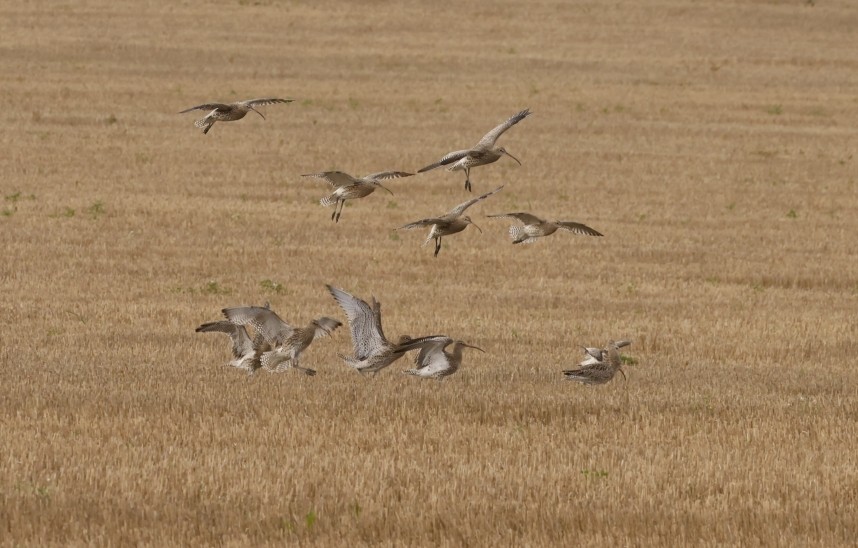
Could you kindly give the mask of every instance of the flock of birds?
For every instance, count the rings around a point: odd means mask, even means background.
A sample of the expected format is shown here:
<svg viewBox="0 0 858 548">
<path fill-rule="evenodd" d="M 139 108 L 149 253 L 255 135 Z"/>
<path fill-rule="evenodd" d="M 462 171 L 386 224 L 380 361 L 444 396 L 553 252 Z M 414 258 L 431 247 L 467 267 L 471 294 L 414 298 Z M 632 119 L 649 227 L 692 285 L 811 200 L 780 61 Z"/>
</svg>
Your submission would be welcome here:
<svg viewBox="0 0 858 548">
<path fill-rule="evenodd" d="M 377 373 L 412 351 L 416 351 L 415 367 L 403 372 L 418 377 L 441 379 L 455 373 L 460 368 L 464 347 L 485 352 L 481 348 L 441 334 L 414 338 L 404 335 L 392 343 L 384 334 L 381 322 L 381 304 L 373 297 L 369 303 L 339 288 L 329 285 L 327 289 L 344 312 L 350 327 L 354 356 L 340 356 L 346 364 L 361 373 Z M 233 358 L 228 365 L 254 373 L 260 369 L 272 372 L 282 372 L 293 369 L 312 376 L 317 371 L 300 366 L 300 355 L 317 339 L 331 335 L 343 322 L 324 316 L 313 320 L 306 327 L 293 327 L 274 312 L 267 303 L 262 306 L 246 306 L 222 309 L 225 319 L 200 325 L 195 331 L 225 333 L 231 338 Z M 526 108 L 491 130 L 472 148 L 454 151 L 418 171 L 422 173 L 444 166 L 450 171 L 465 171 L 465 190 L 472 191 L 470 172 L 472 168 L 493 163 L 506 155 L 521 165 L 520 161 L 495 143 L 502 134 L 531 114 Z M 415 175 L 407 172 L 389 170 L 357 178 L 337 170 L 303 175 L 325 181 L 332 189 L 332 193 L 320 200 L 321 205 L 335 208 L 330 219 L 338 223 L 346 201 L 366 197 L 379 188 L 391 193 L 380 181 Z M 629 340 L 610 341 L 605 347 L 583 347 L 585 356 L 575 369 L 563 371 L 564 378 L 586 384 L 605 384 L 619 372 L 624 376 L 619 349 L 629 345 Z M 509 233 L 513 244 L 532 243 L 538 238 L 548 236 L 560 229 L 583 235 L 602 236 L 597 230 L 578 222 L 545 220 L 525 211 L 486 215 L 490 218 L 513 218 L 523 225 L 510 226 Z M 411 222 L 396 229 L 430 228 L 424 245 L 434 240 L 436 257 L 440 253 L 442 237 L 458 233 L 471 225 L 482 231 L 465 213 L 468 208 L 502 190 L 504 185 L 458 205 L 444 214 Z M 185 113 L 198 110 L 208 113 L 194 123 L 206 135 L 216 122 L 237 121 L 252 111 L 265 118 L 255 107 L 294 101 L 290 99 L 263 98 L 229 103 L 206 103 L 181 111 Z"/>
</svg>

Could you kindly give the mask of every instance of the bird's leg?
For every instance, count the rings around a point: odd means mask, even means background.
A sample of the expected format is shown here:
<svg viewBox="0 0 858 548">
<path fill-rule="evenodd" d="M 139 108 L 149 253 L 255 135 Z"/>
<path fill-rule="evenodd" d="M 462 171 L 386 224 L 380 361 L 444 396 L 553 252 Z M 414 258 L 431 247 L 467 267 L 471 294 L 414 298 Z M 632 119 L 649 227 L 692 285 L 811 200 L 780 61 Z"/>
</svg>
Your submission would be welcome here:
<svg viewBox="0 0 858 548">
<path fill-rule="evenodd" d="M 334 209 L 331 216 L 331 220 L 334 221 L 335 221 L 337 212 L 337 207 L 338 209 L 339 202 L 336 202 L 335 205 Z"/>
<path fill-rule="evenodd" d="M 339 223 L 338 222 L 338 221 L 341 215 L 345 202 L 345 200 L 340 200 L 337 205 L 339 206 L 339 209 L 336 213 L 336 217 L 335 222 Z M 336 212 L 336 207 L 335 210 Z"/>
<path fill-rule="evenodd" d="M 437 237 L 436 240 L 436 245 L 434 253 L 434 256 L 437 257 L 441 248 L 441 237 Z"/>
<path fill-rule="evenodd" d="M 470 168 L 465 168 L 466 179 L 465 184 L 465 189 L 469 192 L 471 192 L 471 184 L 469 178 L 469 174 Z"/>
</svg>

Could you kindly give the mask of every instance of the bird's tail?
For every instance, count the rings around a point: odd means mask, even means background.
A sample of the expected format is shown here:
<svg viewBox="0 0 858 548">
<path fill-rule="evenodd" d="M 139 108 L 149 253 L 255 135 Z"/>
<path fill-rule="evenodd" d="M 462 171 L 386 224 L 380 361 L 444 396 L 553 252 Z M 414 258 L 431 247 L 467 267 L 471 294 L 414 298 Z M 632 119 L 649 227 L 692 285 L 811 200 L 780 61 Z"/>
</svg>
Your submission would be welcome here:
<svg viewBox="0 0 858 548">
<path fill-rule="evenodd" d="M 512 244 L 527 243 L 532 243 L 536 240 L 530 237 L 526 232 L 522 226 L 511 226 L 509 230 L 509 235 L 512 240 Z"/>
<path fill-rule="evenodd" d="M 198 128 L 203 129 L 203 134 L 207 134 L 215 122 L 207 117 L 202 119 L 197 120 L 194 125 Z"/>
<path fill-rule="evenodd" d="M 331 194 L 321 199 L 320 202 L 321 205 L 327 207 L 331 206 L 337 203 L 337 197 L 333 194 Z"/>
<path fill-rule="evenodd" d="M 409 370 L 404 370 L 402 373 L 404 374 L 418 376 L 419 374 L 419 370 L 417 369 L 407 369 Z"/>
</svg>

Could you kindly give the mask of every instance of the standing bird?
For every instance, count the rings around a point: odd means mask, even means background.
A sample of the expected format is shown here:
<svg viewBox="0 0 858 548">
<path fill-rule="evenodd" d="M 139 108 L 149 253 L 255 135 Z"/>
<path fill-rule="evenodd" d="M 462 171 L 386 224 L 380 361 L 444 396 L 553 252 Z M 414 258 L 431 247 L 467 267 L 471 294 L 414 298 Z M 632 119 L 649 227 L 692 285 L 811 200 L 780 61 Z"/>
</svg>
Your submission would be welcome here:
<svg viewBox="0 0 858 548">
<path fill-rule="evenodd" d="M 484 352 L 481 348 L 466 343 L 460 340 L 454 340 L 449 337 L 434 337 L 432 343 L 422 348 L 415 360 L 417 368 L 404 371 L 403 373 L 424 378 L 433 378 L 439 380 L 455 373 L 461 365 L 463 348 L 472 348 Z M 452 354 L 444 349 L 452 343 Z"/>
<path fill-rule="evenodd" d="M 566 230 L 578 234 L 601 237 L 603 234 L 583 224 L 569 221 L 547 221 L 526 212 L 514 212 L 501 214 L 487 215 L 490 218 L 514 218 L 523 222 L 524 226 L 511 226 L 509 229 L 509 234 L 514 244 L 535 242 L 537 238 L 547 236 L 552 234 L 559 229 Z"/>
<path fill-rule="evenodd" d="M 179 112 L 181 114 L 196 110 L 210 111 L 205 117 L 195 122 L 195 126 L 202 129 L 205 135 L 217 121 L 233 121 L 243 119 L 247 113 L 251 111 L 255 112 L 265 119 L 264 115 L 253 107 L 279 103 L 289 103 L 295 101 L 291 99 L 266 98 L 236 102 L 228 104 L 220 103 L 210 103 L 198 105 Z"/>
<path fill-rule="evenodd" d="M 362 373 L 370 372 L 375 373 L 387 367 L 411 350 L 432 344 L 435 337 L 426 337 L 415 339 L 402 335 L 395 344 L 387 340 L 383 332 L 381 322 L 381 304 L 373 297 L 370 304 L 336 287 L 326 285 L 328 290 L 346 314 L 350 327 L 354 350 L 354 357 L 340 355 L 347 365 Z"/>
<path fill-rule="evenodd" d="M 605 349 L 600 352 L 592 352 L 587 351 L 589 358 L 579 364 L 578 369 L 564 370 L 563 373 L 567 380 L 571 380 L 590 385 L 600 384 L 604 384 L 610 381 L 618 371 L 623 375 L 624 381 L 626 378 L 621 366 L 621 359 L 619 353 L 620 344 L 627 341 L 618 341 L 616 342 L 610 342 Z M 595 358 L 597 353 L 601 359 L 597 359 L 594 364 L 590 358 Z"/>
<path fill-rule="evenodd" d="M 483 231 L 467 216 L 461 214 L 470 206 L 500 191 L 503 187 L 503 185 L 496 189 L 459 205 L 443 216 L 424 219 L 407 224 L 397 228 L 397 230 L 404 229 L 411 229 L 432 225 L 424 245 L 435 239 L 435 247 L 434 256 L 437 257 L 441 247 L 441 241 L 442 237 L 463 231 L 469 224 L 474 225 L 478 230 Z"/>
<path fill-rule="evenodd" d="M 357 178 L 340 171 L 330 171 L 301 175 L 305 177 L 311 177 L 324 180 L 334 189 L 333 193 L 321 199 L 320 204 L 327 207 L 332 205 L 336 206 L 330 220 L 338 222 L 346 200 L 362 198 L 372 194 L 378 186 L 393 195 L 391 191 L 378 181 L 412 176 L 412 173 L 393 171 L 381 172 L 368 175 L 362 178 Z"/>
<path fill-rule="evenodd" d="M 228 321 L 238 326 L 252 325 L 257 334 L 271 347 L 266 349 L 257 348 L 256 353 L 257 360 L 253 364 L 253 372 L 261 366 L 270 371 L 280 372 L 293 368 L 309 375 L 315 375 L 315 370 L 299 367 L 299 358 L 302 352 L 308 348 L 315 339 L 329 335 L 342 324 L 333 318 L 323 317 L 311 321 L 305 328 L 293 328 L 270 309 L 252 306 L 223 309 L 223 313 Z"/>
<path fill-rule="evenodd" d="M 464 170 L 466 176 L 465 189 L 471 192 L 470 173 L 470 168 L 490 164 L 500 159 L 503 155 L 507 155 L 521 165 L 520 161 L 509 153 L 502 147 L 495 147 L 496 140 L 507 130 L 531 114 L 529 109 L 525 109 L 493 129 L 482 138 L 473 148 L 451 152 L 446 155 L 439 161 L 420 169 L 418 173 L 425 172 L 443 166 L 448 166 L 448 171 Z"/>
</svg>

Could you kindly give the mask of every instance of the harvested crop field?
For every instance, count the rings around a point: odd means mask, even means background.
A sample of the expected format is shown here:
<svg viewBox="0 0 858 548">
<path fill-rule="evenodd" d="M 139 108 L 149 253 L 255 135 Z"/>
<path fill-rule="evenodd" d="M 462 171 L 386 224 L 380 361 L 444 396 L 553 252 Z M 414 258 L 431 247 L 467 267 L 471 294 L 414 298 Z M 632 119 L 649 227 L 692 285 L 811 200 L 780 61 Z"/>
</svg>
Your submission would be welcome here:
<svg viewBox="0 0 858 548">
<path fill-rule="evenodd" d="M 12 2 L 0 6 L 0 89 L 5 107 L 0 156 L 0 445 L 0 543 L 7 545 L 613 545 L 848 545 L 858 539 L 858 214 L 858 12 L 849 1 L 491 2 L 153 2 Z M 487 350 L 465 352 L 461 371 L 441 382 L 405 376 L 410 356 L 373 376 L 352 371 L 336 356 L 353 352 L 347 325 L 314 343 L 300 359 L 318 375 L 246 373 L 229 367 L 228 338 L 193 331 L 229 306 L 264 303 L 298 326 L 322 315 L 346 320 L 324 284 L 382 302 L 387 336 L 445 334 Z M 464 174 L 440 169 L 384 183 L 390 189 L 347 204 L 338 223 L 319 202 L 331 189 L 301 175 L 335 169 L 358 175 L 387 170 L 415 171 L 452 151 L 472 146 L 490 129 L 526 107 L 534 113 L 498 139 L 523 165 L 506 158 L 471 171 L 474 193 L 464 191 Z M 623 378 L 596 387 L 567 382 L 561 372 L 583 359 L 581 347 L 601 344 L 628 338 Z M 518 211 L 586 224 L 604 234 L 600 239 L 561 231 L 531 245 L 510 245 L 507 220 L 485 216 Z M 467 210 L 476 227 L 445 238 L 437 259 L 423 231 L 393 230 L 409 222 L 438 215 L 502 184 L 503 190 Z M 203 133 L 193 125 L 205 112 L 176 114 L 193 105 L 257 97 L 295 98 Z"/>
</svg>

